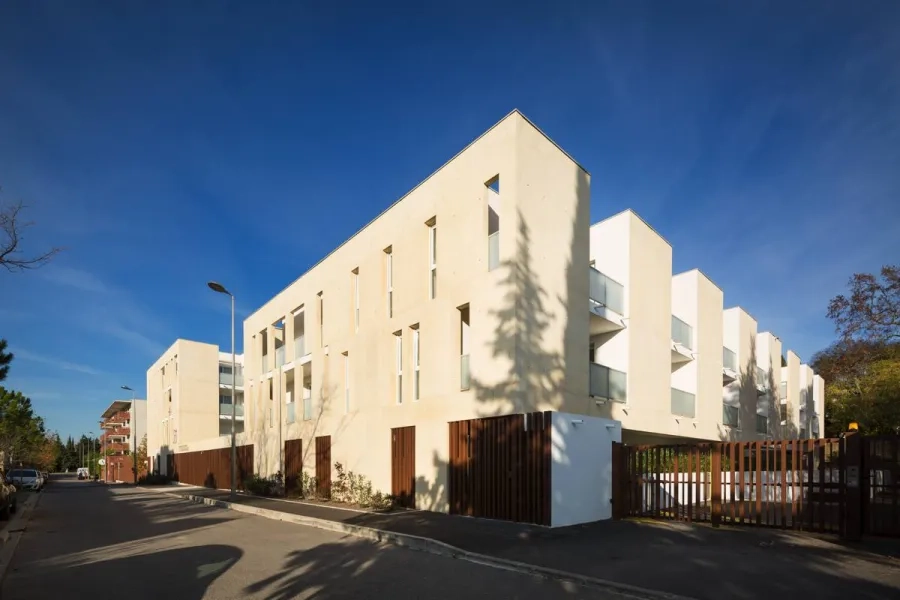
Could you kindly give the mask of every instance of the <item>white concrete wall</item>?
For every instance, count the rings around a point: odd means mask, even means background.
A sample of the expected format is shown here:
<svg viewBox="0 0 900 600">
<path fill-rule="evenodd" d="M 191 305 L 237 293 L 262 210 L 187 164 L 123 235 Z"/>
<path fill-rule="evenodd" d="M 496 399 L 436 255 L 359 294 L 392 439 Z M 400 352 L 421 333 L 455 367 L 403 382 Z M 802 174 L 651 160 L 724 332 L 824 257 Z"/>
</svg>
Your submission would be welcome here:
<svg viewBox="0 0 900 600">
<path fill-rule="evenodd" d="M 798 421 L 800 430 L 805 430 L 804 438 L 812 438 L 812 421 L 815 410 L 814 381 L 814 373 L 811 367 L 806 364 L 800 364 L 799 379 L 800 388 L 799 392 L 800 400 L 800 404 L 798 411 L 798 415 L 803 415 Z M 800 413 L 799 408 L 803 408 L 804 412 Z"/>
<path fill-rule="evenodd" d="M 621 422 L 571 413 L 554 412 L 551 421 L 552 430 L 551 471 L 551 526 L 557 527 L 608 519 L 612 518 L 612 442 L 621 442 Z"/>
<path fill-rule="evenodd" d="M 590 232 L 590 257 L 598 271 L 620 282 L 625 288 L 625 329 L 615 332 L 592 337 L 595 347 L 595 362 L 627 373 L 627 399 L 626 403 L 610 402 L 595 406 L 587 414 L 622 421 L 627 437 L 632 431 L 653 433 L 671 436 L 695 437 L 693 422 L 687 419 L 676 419 L 671 413 L 672 364 L 671 359 L 672 271 L 672 249 L 668 242 L 632 211 L 627 210 L 592 226 Z"/>
<path fill-rule="evenodd" d="M 447 510 L 448 421 L 537 410 L 588 410 L 588 281 L 589 175 L 517 112 L 508 116 L 245 320 L 244 325 L 246 426 L 258 448 L 256 469 L 265 476 L 280 468 L 285 439 L 303 439 L 304 469 L 314 471 L 314 437 L 330 435 L 332 459 L 369 478 L 378 490 L 391 491 L 390 429 L 398 426 L 416 425 L 417 502 L 420 507 Z M 288 378 L 262 372 L 262 332 L 271 339 L 272 325 L 302 306 L 306 314 L 305 333 L 312 371 L 313 419 L 303 420 L 301 401 L 296 423 L 283 422 Z M 500 267 L 488 270 L 488 181 L 500 175 Z M 460 311 L 464 304 L 470 308 L 469 356 L 472 379 L 470 390 L 460 390 Z M 428 223 L 434 218 L 437 232 L 437 295 L 429 298 Z M 413 401 L 412 325 L 420 330 L 421 398 Z M 396 402 L 396 335 L 399 330 L 403 340 L 403 403 Z M 391 247 L 393 260 L 393 315 L 388 316 L 384 249 Z M 361 301 L 359 331 L 354 324 L 352 271 L 357 270 Z M 351 410 L 345 410 L 343 353 L 351 362 Z M 267 380 L 275 382 L 274 406 L 282 409 L 269 426 Z M 292 319 L 286 319 L 286 357 L 294 357 Z M 319 292 L 324 300 L 324 336 L 320 331 Z M 285 369 L 297 371 L 300 364 L 287 364 Z"/>
<path fill-rule="evenodd" d="M 721 439 L 733 441 L 752 440 L 760 439 L 755 432 L 755 421 L 758 397 L 755 382 L 756 357 L 755 352 L 757 328 L 756 320 L 748 313 L 740 307 L 733 307 L 723 311 L 723 345 L 735 352 L 738 366 L 738 378 L 733 382 L 723 387 L 723 403 L 739 407 L 739 427 L 735 428 L 722 425 Z"/>
<path fill-rule="evenodd" d="M 759 438 L 783 439 L 786 437 L 784 429 L 781 425 L 781 408 L 778 397 L 778 390 L 781 379 L 781 340 L 770 332 L 762 332 L 757 334 L 756 341 L 756 362 L 758 367 L 764 371 L 763 384 L 766 389 L 765 395 L 758 397 L 757 414 L 768 416 L 768 429 L 766 434 L 759 434 Z"/>
<path fill-rule="evenodd" d="M 800 396 L 800 366 L 801 362 L 799 356 L 791 350 L 788 350 L 786 354 L 787 366 L 782 368 L 782 381 L 787 382 L 787 413 L 789 422 L 788 427 L 792 438 L 796 438 L 799 432 L 800 426 L 799 416 Z"/>
<path fill-rule="evenodd" d="M 814 405 L 815 405 L 819 429 L 819 437 L 825 437 L 824 423 L 825 403 L 825 390 L 824 379 L 816 373 L 813 379 L 813 383 Z"/>
</svg>

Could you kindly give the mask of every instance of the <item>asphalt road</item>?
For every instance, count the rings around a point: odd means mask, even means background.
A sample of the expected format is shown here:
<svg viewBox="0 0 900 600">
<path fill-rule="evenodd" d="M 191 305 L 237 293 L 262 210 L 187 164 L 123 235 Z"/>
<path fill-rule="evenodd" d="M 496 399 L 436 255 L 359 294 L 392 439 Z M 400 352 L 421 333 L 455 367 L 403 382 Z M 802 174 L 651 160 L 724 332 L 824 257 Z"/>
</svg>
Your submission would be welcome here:
<svg viewBox="0 0 900 600">
<path fill-rule="evenodd" d="M 338 598 L 521 599 L 573 598 L 620 600 L 620 595 L 371 542 L 326 531 L 203 506 L 125 486 L 107 486 L 69 479 L 56 479 L 42 494 L 0 589 L 2 600 L 117 597 L 139 600 Z"/>
</svg>

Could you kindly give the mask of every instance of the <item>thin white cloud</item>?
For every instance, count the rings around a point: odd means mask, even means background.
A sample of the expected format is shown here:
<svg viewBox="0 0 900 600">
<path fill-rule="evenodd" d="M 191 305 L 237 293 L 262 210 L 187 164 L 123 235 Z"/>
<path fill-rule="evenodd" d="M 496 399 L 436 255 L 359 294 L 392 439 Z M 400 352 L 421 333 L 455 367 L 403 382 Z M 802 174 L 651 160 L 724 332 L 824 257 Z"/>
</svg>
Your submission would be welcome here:
<svg viewBox="0 0 900 600">
<path fill-rule="evenodd" d="M 37 354 L 29 351 L 13 348 L 12 351 L 16 359 L 20 359 L 47 365 L 60 367 L 60 369 L 82 373 L 90 375 L 101 375 L 105 373 L 88 365 L 72 362 L 46 355 Z"/>
<path fill-rule="evenodd" d="M 69 267 L 53 265 L 37 272 L 47 279 L 56 284 L 74 288 L 85 292 L 105 294 L 112 293 L 112 289 L 98 277 L 87 271 Z"/>
</svg>

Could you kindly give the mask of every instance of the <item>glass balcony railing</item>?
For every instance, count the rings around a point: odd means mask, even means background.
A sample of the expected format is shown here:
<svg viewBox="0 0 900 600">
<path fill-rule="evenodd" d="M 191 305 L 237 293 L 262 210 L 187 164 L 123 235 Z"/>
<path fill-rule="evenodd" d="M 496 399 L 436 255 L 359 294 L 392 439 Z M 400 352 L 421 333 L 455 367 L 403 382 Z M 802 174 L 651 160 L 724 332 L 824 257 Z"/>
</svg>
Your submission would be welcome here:
<svg viewBox="0 0 900 600">
<path fill-rule="evenodd" d="M 285 364 L 285 346 L 283 345 L 275 348 L 275 368 L 279 368 Z"/>
<path fill-rule="evenodd" d="M 460 390 L 466 390 L 470 389 L 471 380 L 469 356 L 468 354 L 460 355 Z"/>
<path fill-rule="evenodd" d="M 723 346 L 723 367 L 731 370 L 737 372 L 737 358 L 735 352 Z"/>
<path fill-rule="evenodd" d="M 627 374 L 593 362 L 590 365 L 590 375 L 589 388 L 591 397 L 606 399 L 617 402 L 626 402 L 627 378 Z"/>
<path fill-rule="evenodd" d="M 261 373 L 268 373 L 270 369 L 269 357 L 268 354 L 263 354 L 261 361 Z"/>
<path fill-rule="evenodd" d="M 761 434 L 768 434 L 768 418 L 766 415 L 762 415 L 756 414 L 756 433 Z"/>
<path fill-rule="evenodd" d="M 672 340 L 690 350 L 692 350 L 693 331 L 691 326 L 673 315 L 671 320 L 672 326 Z"/>
<path fill-rule="evenodd" d="M 695 395 L 672 387 L 671 392 L 671 414 L 691 418 L 695 418 Z"/>
<path fill-rule="evenodd" d="M 488 266 L 490 272 L 495 269 L 500 265 L 499 252 L 499 232 L 496 232 L 488 236 Z"/>
<path fill-rule="evenodd" d="M 624 287 L 619 283 L 592 267 L 589 269 L 590 287 L 589 292 L 591 300 L 620 314 L 624 314 Z"/>
<path fill-rule="evenodd" d="M 786 400 L 787 398 L 787 382 L 781 382 L 779 386 L 779 399 L 782 400 Z"/>
<path fill-rule="evenodd" d="M 301 335 L 294 338 L 294 358 L 298 359 L 306 355 L 305 339 L 305 335 Z"/>
<path fill-rule="evenodd" d="M 231 373 L 219 373 L 219 381 L 221 385 L 231 386 L 233 381 L 235 386 L 243 387 L 243 376 L 241 372 L 239 372 L 235 378 Z"/>
<path fill-rule="evenodd" d="M 228 403 L 219 403 L 219 415 L 224 416 L 231 417 L 232 413 L 232 404 Z M 244 417 L 244 404 L 238 403 L 235 407 L 235 413 L 237 417 Z"/>
<path fill-rule="evenodd" d="M 304 395 L 303 400 L 303 419 L 308 420 L 312 419 L 312 400 L 311 393 Z"/>
<path fill-rule="evenodd" d="M 768 380 L 766 372 L 762 367 L 756 367 L 756 383 L 757 387 L 764 388 L 768 388 Z"/>
<path fill-rule="evenodd" d="M 295 422 L 296 418 L 296 403 L 292 402 L 286 404 L 286 422 L 290 424 Z"/>
</svg>

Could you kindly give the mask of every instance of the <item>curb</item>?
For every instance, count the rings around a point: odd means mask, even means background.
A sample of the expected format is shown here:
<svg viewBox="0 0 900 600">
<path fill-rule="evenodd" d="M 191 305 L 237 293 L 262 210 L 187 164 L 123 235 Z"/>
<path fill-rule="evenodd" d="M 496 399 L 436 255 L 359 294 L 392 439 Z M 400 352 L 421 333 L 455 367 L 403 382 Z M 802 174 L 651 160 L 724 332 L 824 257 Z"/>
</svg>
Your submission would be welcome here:
<svg viewBox="0 0 900 600">
<path fill-rule="evenodd" d="M 409 549 L 462 560 L 494 568 L 543 577 L 548 579 L 568 582 L 587 587 L 598 588 L 627 596 L 650 600 L 695 600 L 688 597 L 583 575 L 468 551 L 434 539 L 334 521 L 293 514 L 193 495 L 162 492 L 168 495 L 196 503 L 259 516 L 270 519 L 297 524 L 349 535 L 378 542 L 384 542 Z"/>
<path fill-rule="evenodd" d="M 41 491 L 33 494 L 29 501 L 17 507 L 17 512 L 14 518 L 9 520 L 3 532 L 3 539 L 0 539 L 0 585 L 1 587 L 11 563 L 20 540 L 22 537 L 26 528 L 32 512 L 37 506 L 42 496 Z"/>
</svg>

